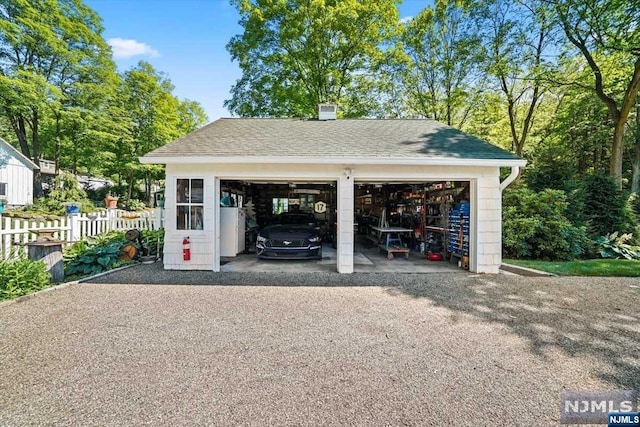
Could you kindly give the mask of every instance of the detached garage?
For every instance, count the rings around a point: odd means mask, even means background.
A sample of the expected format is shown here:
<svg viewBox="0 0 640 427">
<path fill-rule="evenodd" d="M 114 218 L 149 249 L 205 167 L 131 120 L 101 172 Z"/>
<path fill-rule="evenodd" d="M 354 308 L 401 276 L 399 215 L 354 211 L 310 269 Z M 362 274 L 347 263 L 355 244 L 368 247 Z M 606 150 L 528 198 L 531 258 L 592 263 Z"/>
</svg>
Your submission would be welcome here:
<svg viewBox="0 0 640 427">
<path fill-rule="evenodd" d="M 445 258 L 459 256 L 472 272 L 497 273 L 501 262 L 501 191 L 516 178 L 526 161 L 498 147 L 432 120 L 338 119 L 320 116 L 320 119 L 220 119 L 141 158 L 141 163 L 166 164 L 165 205 L 166 211 L 164 269 L 221 270 L 221 258 L 256 248 L 252 231 L 265 226 L 271 216 L 283 212 L 313 213 L 324 231 L 325 247 L 334 247 L 336 270 L 341 273 L 353 273 L 355 249 L 362 239 L 373 241 L 393 258 L 393 249 L 421 253 L 431 251 L 442 253 Z M 190 241 L 191 260 L 184 260 L 182 250 L 185 237 Z M 512 168 L 510 175 L 500 183 L 500 167 Z"/>
</svg>

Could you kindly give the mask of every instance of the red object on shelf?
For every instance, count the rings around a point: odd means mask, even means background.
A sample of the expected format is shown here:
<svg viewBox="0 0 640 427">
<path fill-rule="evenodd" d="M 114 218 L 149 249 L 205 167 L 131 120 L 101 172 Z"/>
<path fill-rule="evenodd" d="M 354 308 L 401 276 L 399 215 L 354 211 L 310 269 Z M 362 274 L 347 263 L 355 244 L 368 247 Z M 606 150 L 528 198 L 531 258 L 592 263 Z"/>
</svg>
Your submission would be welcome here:
<svg viewBox="0 0 640 427">
<path fill-rule="evenodd" d="M 442 258 L 442 254 L 429 252 L 427 255 L 427 259 L 431 261 L 442 261 L 443 257 Z"/>
</svg>

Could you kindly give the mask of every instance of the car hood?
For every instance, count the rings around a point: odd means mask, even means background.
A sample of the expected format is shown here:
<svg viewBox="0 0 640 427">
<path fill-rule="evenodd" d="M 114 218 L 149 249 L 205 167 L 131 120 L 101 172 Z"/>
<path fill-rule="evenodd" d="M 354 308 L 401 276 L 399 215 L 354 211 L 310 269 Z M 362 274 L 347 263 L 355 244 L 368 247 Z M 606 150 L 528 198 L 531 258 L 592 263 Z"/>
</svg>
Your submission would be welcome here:
<svg viewBox="0 0 640 427">
<path fill-rule="evenodd" d="M 305 239 L 317 236 L 319 234 L 319 230 L 317 230 L 313 227 L 302 225 L 292 225 L 280 224 L 266 227 L 259 233 L 262 237 L 270 239 Z"/>
</svg>

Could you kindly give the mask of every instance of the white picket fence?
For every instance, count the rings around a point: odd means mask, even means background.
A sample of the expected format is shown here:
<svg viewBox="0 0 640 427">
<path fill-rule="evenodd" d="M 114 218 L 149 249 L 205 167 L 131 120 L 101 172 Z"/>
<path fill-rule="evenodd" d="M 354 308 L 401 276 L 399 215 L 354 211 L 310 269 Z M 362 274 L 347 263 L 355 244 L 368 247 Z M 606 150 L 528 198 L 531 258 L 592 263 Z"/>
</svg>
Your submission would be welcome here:
<svg viewBox="0 0 640 427">
<path fill-rule="evenodd" d="M 54 221 L 0 217 L 0 259 L 8 259 L 27 255 L 25 244 L 36 240 L 39 234 L 52 234 L 54 238 L 62 241 L 64 246 L 91 236 L 95 236 L 111 231 L 125 231 L 130 229 L 147 230 L 155 230 L 164 227 L 164 209 L 158 208 L 134 213 L 126 211 L 111 209 L 105 211 L 86 214 L 72 214 Z"/>
</svg>

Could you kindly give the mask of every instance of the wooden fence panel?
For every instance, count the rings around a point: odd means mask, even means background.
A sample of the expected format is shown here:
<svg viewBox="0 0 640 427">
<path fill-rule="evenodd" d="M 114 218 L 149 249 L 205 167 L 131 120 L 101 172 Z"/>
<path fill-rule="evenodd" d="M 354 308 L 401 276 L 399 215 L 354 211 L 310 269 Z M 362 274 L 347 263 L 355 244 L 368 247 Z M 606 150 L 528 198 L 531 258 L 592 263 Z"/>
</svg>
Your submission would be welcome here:
<svg viewBox="0 0 640 427">
<path fill-rule="evenodd" d="M 26 244 L 37 239 L 39 230 L 52 230 L 54 238 L 63 241 L 66 246 L 77 240 L 83 240 L 91 236 L 96 236 L 113 230 L 124 231 L 135 228 L 141 230 L 152 230 L 156 228 L 156 224 L 163 226 L 162 221 L 163 216 L 160 208 L 133 214 L 129 212 L 117 210 L 63 217 L 58 220 L 31 220 L 0 217 L 0 259 L 8 259 L 26 256 Z"/>
</svg>

